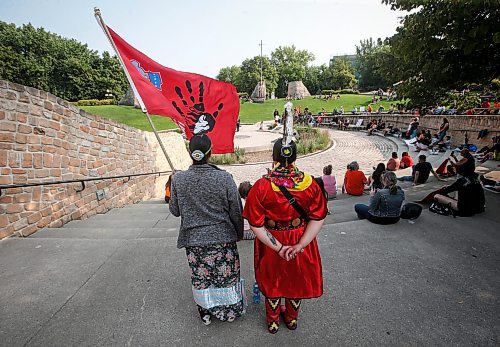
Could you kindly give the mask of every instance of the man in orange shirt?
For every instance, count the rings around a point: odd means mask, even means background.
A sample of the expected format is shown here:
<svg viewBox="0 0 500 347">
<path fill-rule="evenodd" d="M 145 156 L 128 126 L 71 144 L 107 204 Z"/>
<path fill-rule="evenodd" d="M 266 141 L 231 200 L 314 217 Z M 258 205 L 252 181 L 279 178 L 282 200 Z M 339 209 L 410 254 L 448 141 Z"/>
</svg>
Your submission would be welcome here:
<svg viewBox="0 0 500 347">
<path fill-rule="evenodd" d="M 343 192 L 352 195 L 359 196 L 363 194 L 364 188 L 367 181 L 365 174 L 361 171 L 359 171 L 359 164 L 354 161 L 348 165 L 348 170 L 346 171 L 344 179 Z"/>
</svg>

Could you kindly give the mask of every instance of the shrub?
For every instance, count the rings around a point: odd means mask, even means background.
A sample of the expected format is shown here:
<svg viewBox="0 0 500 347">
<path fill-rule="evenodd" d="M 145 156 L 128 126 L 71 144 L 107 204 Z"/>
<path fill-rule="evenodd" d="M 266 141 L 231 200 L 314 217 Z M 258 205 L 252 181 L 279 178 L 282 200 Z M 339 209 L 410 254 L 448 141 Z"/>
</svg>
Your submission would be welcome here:
<svg viewBox="0 0 500 347">
<path fill-rule="evenodd" d="M 463 112 L 469 109 L 474 108 L 479 106 L 480 104 L 479 92 L 473 92 L 471 91 L 462 95 L 462 93 L 454 92 L 449 92 L 446 96 L 442 101 L 445 104 L 451 107 L 455 107 L 459 112 Z"/>
<path fill-rule="evenodd" d="M 235 147 L 234 152 L 235 153 L 219 154 L 214 154 L 209 158 L 210 163 L 217 165 L 228 165 L 232 164 L 239 163 L 241 164 L 246 163 L 245 153 L 245 149 L 243 148 Z"/>
<path fill-rule="evenodd" d="M 330 145 L 330 139 L 327 131 L 317 128 L 305 128 L 298 128 L 299 139 L 297 142 L 297 154 L 302 155 L 325 149 Z"/>
<path fill-rule="evenodd" d="M 359 92 L 358 90 L 348 89 L 343 89 L 339 90 L 322 90 L 321 93 L 323 95 L 327 95 L 334 94 L 332 95 L 341 94 L 359 94 Z"/>
<path fill-rule="evenodd" d="M 317 128 L 302 127 L 297 129 L 298 134 L 297 149 L 297 154 L 302 155 L 311 153 L 325 149 L 330 145 L 330 140 L 328 132 L 325 130 Z M 246 163 L 245 152 L 244 148 L 235 147 L 234 153 L 224 154 L 215 154 L 210 157 L 210 163 L 217 165 L 221 165 L 242 164 Z"/>
<path fill-rule="evenodd" d="M 105 99 L 101 100 L 95 99 L 83 99 L 78 101 L 77 101 L 76 105 L 79 106 L 92 106 L 111 105 L 115 105 L 116 103 L 117 102 L 113 99 Z"/>
</svg>

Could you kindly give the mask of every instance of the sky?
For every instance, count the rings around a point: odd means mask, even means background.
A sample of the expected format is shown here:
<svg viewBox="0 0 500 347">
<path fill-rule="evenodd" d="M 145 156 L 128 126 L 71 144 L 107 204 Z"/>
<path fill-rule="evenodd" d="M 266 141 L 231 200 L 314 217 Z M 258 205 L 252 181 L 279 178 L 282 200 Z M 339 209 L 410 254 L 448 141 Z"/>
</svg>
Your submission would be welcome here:
<svg viewBox="0 0 500 347">
<path fill-rule="evenodd" d="M 133 46 L 162 65 L 178 70 L 192 72 L 215 77 L 221 68 L 233 65 L 240 65 L 242 61 L 260 54 L 259 40 L 263 40 L 263 54 L 268 56 L 277 47 L 294 45 L 298 48 L 310 51 L 315 57 L 314 65 L 328 64 L 330 58 L 335 55 L 355 53 L 355 46 L 362 39 L 393 36 L 404 12 L 391 11 L 389 6 L 381 4 L 381 0 L 197 0 L 140 0 L 0 0 L 0 20 L 20 26 L 28 23 L 67 38 L 73 38 L 100 52 L 113 50 L 94 17 L 94 7 L 100 7 L 104 22 Z"/>
</svg>

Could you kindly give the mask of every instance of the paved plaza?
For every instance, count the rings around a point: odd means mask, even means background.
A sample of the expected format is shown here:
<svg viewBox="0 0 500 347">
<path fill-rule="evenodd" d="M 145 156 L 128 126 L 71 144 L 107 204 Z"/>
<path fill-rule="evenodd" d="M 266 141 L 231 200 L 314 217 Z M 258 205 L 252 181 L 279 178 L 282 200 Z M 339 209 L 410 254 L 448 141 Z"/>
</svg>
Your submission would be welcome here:
<svg viewBox="0 0 500 347">
<path fill-rule="evenodd" d="M 302 157 L 297 160 L 297 166 L 302 170 L 310 173 L 315 176 L 321 176 L 323 168 L 330 163 L 333 167 L 333 173 L 336 177 L 338 182 L 342 183 L 347 164 L 354 160 L 358 161 L 361 170 L 367 173 L 373 171 L 372 166 L 379 162 L 386 162 L 391 153 L 398 150 L 398 144 L 390 139 L 378 136 L 366 136 L 366 133 L 332 130 L 324 130 L 329 132 L 332 140 L 332 146 L 328 149 L 317 154 L 309 155 Z M 247 141 L 236 140 L 235 145 L 245 148 L 247 146 L 272 149 L 273 141 L 282 136 L 278 133 L 263 131 L 258 131 L 258 125 L 247 125 L 242 128 L 244 136 L 251 136 L 252 141 Z M 230 172 L 237 183 L 247 180 L 253 182 L 263 176 L 272 165 L 270 156 L 268 162 L 260 164 L 221 166 L 227 171 Z"/>
<path fill-rule="evenodd" d="M 276 335 L 270 335 L 266 330 L 264 306 L 250 303 L 246 314 L 232 323 L 213 322 L 207 328 L 200 321 L 193 301 L 185 252 L 175 247 L 180 219 L 170 215 L 163 201 L 149 201 L 119 209 L 81 221 L 73 221 L 58 229 L 44 229 L 27 238 L 9 238 L 0 242 L 0 346 L 162 346 L 335 346 L 468 345 L 497 346 L 500 342 L 500 305 L 498 295 L 500 291 L 500 247 L 498 203 L 500 196 L 486 191 L 487 211 L 473 218 L 456 218 L 441 216 L 425 211 L 415 222 L 401 221 L 397 225 L 379 226 L 356 218 L 352 204 L 368 201 L 368 196 L 340 198 L 328 203 L 331 211 L 318 238 L 323 263 L 324 297 L 304 301 L 297 331 L 291 332 L 283 325 Z M 358 159 L 362 168 L 371 167 L 379 160 L 386 160 L 392 149 L 403 150 L 399 141 L 357 133 L 332 131 L 334 146 L 325 152 L 298 160 L 300 167 L 318 175 L 325 164 L 332 163 L 339 174 L 348 161 Z M 238 244 L 247 294 L 251 302 L 253 280 L 253 241 L 243 241 Z M 266 164 L 230 167 L 235 179 L 256 179 L 263 173 Z M 408 201 L 421 198 L 442 183 L 430 179 L 428 184 L 416 187 L 403 183 Z"/>
</svg>

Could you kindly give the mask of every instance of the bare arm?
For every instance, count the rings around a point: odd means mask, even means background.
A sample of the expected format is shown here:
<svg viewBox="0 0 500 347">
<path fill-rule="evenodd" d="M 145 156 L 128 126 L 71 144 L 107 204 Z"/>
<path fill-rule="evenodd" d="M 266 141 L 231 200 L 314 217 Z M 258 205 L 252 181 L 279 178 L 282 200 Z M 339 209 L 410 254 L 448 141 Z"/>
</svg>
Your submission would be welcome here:
<svg viewBox="0 0 500 347">
<path fill-rule="evenodd" d="M 442 181 L 447 181 L 443 179 L 438 176 L 434 170 L 431 170 L 432 173 L 437 180 Z"/>
<path fill-rule="evenodd" d="M 418 180 L 420 173 L 419 171 L 416 171 L 414 176 L 414 180 L 413 184 L 416 185 L 418 184 Z"/>
<path fill-rule="evenodd" d="M 253 232 L 260 241 L 268 247 L 279 253 L 282 258 L 289 260 L 285 255 L 286 251 L 292 246 L 286 246 L 281 243 L 268 231 L 263 227 L 256 227 L 251 225 L 250 227 Z"/>
<path fill-rule="evenodd" d="M 467 162 L 467 159 L 465 158 L 463 158 L 459 161 L 457 161 L 456 157 L 452 157 L 456 160 L 456 163 L 454 163 L 450 161 L 451 165 L 455 167 L 459 167 L 463 165 Z"/>
</svg>

